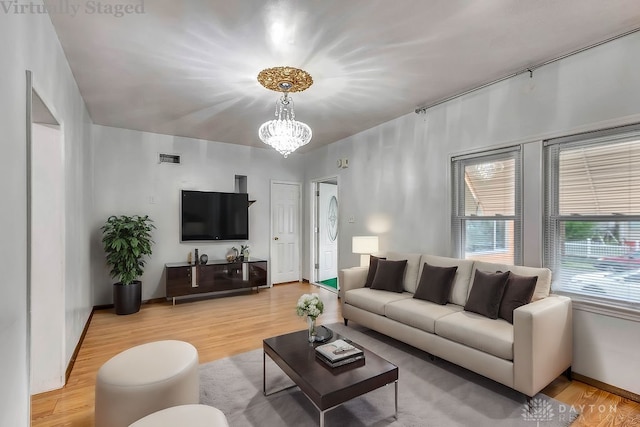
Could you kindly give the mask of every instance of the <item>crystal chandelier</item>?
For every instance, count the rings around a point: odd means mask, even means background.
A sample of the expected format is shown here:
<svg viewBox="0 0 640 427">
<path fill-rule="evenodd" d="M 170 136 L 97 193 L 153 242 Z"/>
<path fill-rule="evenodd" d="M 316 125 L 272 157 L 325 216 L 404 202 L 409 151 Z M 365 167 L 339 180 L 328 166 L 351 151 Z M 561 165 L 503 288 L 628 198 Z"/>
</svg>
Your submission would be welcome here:
<svg viewBox="0 0 640 427">
<path fill-rule="evenodd" d="M 260 71 L 257 79 L 265 88 L 284 93 L 276 103 L 275 119 L 264 123 L 260 127 L 258 132 L 261 140 L 274 148 L 286 158 L 291 153 L 311 140 L 312 134 L 310 127 L 306 124 L 295 120 L 294 103 L 288 92 L 298 92 L 307 89 L 313 82 L 311 76 L 303 70 L 291 67 L 275 67 Z"/>
</svg>

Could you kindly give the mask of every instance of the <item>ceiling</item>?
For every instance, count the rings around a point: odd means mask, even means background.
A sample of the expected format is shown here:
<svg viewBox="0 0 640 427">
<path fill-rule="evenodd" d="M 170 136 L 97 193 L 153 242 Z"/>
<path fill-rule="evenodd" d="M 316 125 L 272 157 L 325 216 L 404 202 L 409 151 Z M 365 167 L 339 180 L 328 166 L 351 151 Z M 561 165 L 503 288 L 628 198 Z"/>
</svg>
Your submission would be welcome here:
<svg viewBox="0 0 640 427">
<path fill-rule="evenodd" d="M 253 146 L 266 147 L 256 136 L 259 125 L 273 117 L 278 94 L 262 87 L 255 78 L 263 68 L 286 65 L 304 69 L 312 75 L 314 83 L 307 91 L 293 94 L 297 118 L 313 128 L 313 140 L 302 151 L 328 144 L 408 113 L 420 107 L 640 27 L 640 3 L 636 0 L 395 0 L 186 0 L 101 0 L 102 10 L 95 10 L 96 2 L 76 2 L 81 6 L 75 15 L 60 10 L 50 15 L 94 124 Z M 116 18 L 113 12 L 127 3 L 139 11 Z M 58 0 L 45 0 L 51 8 L 62 3 Z"/>
</svg>

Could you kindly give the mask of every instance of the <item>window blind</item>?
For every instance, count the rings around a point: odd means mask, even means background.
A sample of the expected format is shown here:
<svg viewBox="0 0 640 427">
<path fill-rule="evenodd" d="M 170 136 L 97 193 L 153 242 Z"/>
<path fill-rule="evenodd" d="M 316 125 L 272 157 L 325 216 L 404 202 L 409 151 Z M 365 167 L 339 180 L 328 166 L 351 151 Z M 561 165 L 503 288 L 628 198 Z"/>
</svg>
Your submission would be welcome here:
<svg viewBox="0 0 640 427">
<path fill-rule="evenodd" d="M 585 137 L 565 143 L 547 144 L 545 151 L 546 161 L 545 218 L 545 264 L 554 271 L 553 290 L 580 295 L 609 304 L 628 306 L 636 308 L 640 306 L 640 135 L 636 131 L 625 133 L 612 133 L 607 136 Z"/>
<path fill-rule="evenodd" d="M 519 146 L 494 152 L 488 152 L 452 159 L 452 187 L 453 191 L 452 202 L 452 227 L 453 243 L 456 255 L 463 258 L 511 264 L 519 264 L 521 255 L 521 229 L 520 153 Z"/>
</svg>

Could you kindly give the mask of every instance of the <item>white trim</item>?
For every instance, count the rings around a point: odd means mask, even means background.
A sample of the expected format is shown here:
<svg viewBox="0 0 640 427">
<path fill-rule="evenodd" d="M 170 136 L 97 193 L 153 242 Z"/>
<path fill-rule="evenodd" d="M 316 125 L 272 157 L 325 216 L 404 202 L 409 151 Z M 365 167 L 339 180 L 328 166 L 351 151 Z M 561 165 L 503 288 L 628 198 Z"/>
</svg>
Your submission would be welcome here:
<svg viewBox="0 0 640 427">
<path fill-rule="evenodd" d="M 640 310 L 634 309 L 629 307 L 625 307 L 620 305 L 608 304 L 600 300 L 591 299 L 584 296 L 566 292 L 558 291 L 556 294 L 570 297 L 572 301 L 572 306 L 574 310 L 583 311 L 602 315 L 610 317 L 623 319 L 638 322 L 640 323 Z"/>
<path fill-rule="evenodd" d="M 67 163 L 65 131 L 65 122 L 59 118 L 62 117 L 45 91 L 40 90 L 42 87 L 34 73 L 28 71 L 31 77 L 31 91 L 36 93 L 53 118 L 59 124 L 45 126 L 57 128 L 60 141 L 60 155 L 59 159 L 62 165 L 62 186 L 60 190 L 61 203 L 60 240 L 60 251 L 61 273 L 59 278 L 61 286 L 61 301 L 66 302 L 66 270 L 67 266 L 66 257 L 67 240 L 66 225 L 67 198 L 66 194 L 69 177 L 67 175 L 68 167 Z M 43 391 L 53 390 L 66 385 L 66 366 L 70 363 L 72 354 L 66 354 L 67 342 L 67 323 L 65 313 L 66 308 L 63 306 L 58 308 L 63 311 L 60 339 L 61 339 L 58 371 L 59 377 L 38 383 Z M 31 271 L 32 267 L 31 256 L 31 251 L 29 248 L 29 261 L 28 268 L 29 272 L 28 295 L 29 305 L 28 309 L 29 329 L 28 339 L 29 343 L 29 393 L 32 393 L 32 372 L 31 367 L 32 361 L 31 348 L 32 330 L 31 313 L 32 285 Z M 30 180 L 28 199 L 32 199 L 32 186 L 31 182 L 33 171 L 31 167 L 33 145 L 32 138 L 32 126 L 39 123 L 33 121 L 33 116 L 28 117 L 29 135 L 28 157 L 30 166 L 27 171 L 29 182 Z M 32 213 L 30 208 L 28 228 L 32 227 L 31 219 Z M 31 245 L 34 236 L 30 235 L 27 244 Z"/>
<path fill-rule="evenodd" d="M 320 285 L 316 282 L 318 278 L 315 266 L 316 250 L 315 231 L 317 217 L 316 214 L 316 198 L 315 193 L 318 189 L 318 184 L 324 182 L 330 181 L 335 179 L 337 188 L 338 198 L 338 242 L 337 247 L 339 261 L 340 257 L 339 247 L 340 231 L 341 216 L 340 211 L 342 203 L 341 204 L 342 197 L 340 193 L 340 175 L 329 175 L 323 177 L 315 178 L 310 180 L 310 195 L 311 195 L 309 203 L 310 208 L 309 247 L 309 258 L 310 276 L 309 281 L 310 283 Z M 335 270 L 339 270 L 338 265 Z M 327 287 L 327 289 L 332 289 L 334 288 Z"/>
</svg>

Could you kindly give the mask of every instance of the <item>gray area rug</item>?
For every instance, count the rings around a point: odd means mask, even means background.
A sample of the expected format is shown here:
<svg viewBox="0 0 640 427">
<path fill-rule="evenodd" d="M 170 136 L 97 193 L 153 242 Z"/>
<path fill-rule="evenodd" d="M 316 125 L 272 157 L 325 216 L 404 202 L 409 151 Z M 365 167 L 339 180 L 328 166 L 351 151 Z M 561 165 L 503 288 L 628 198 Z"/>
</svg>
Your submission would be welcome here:
<svg viewBox="0 0 640 427">
<path fill-rule="evenodd" d="M 539 393 L 531 400 L 533 410 L 528 410 L 525 396 L 500 384 L 440 359 L 432 361 L 426 353 L 400 342 L 357 325 L 346 327 L 341 324 L 326 325 L 336 332 L 371 350 L 399 367 L 398 420 L 394 418 L 394 387 L 390 385 L 354 399 L 328 412 L 325 416 L 326 426 L 476 426 L 495 426 L 552 427 L 569 425 L 578 415 L 560 402 Z M 319 412 L 297 387 L 265 397 L 262 392 L 263 364 L 263 353 L 261 349 L 200 365 L 201 403 L 219 408 L 227 417 L 231 427 L 250 426 L 272 427 L 279 426 L 318 426 Z M 267 356 L 267 392 L 274 391 L 294 384 Z"/>
</svg>

